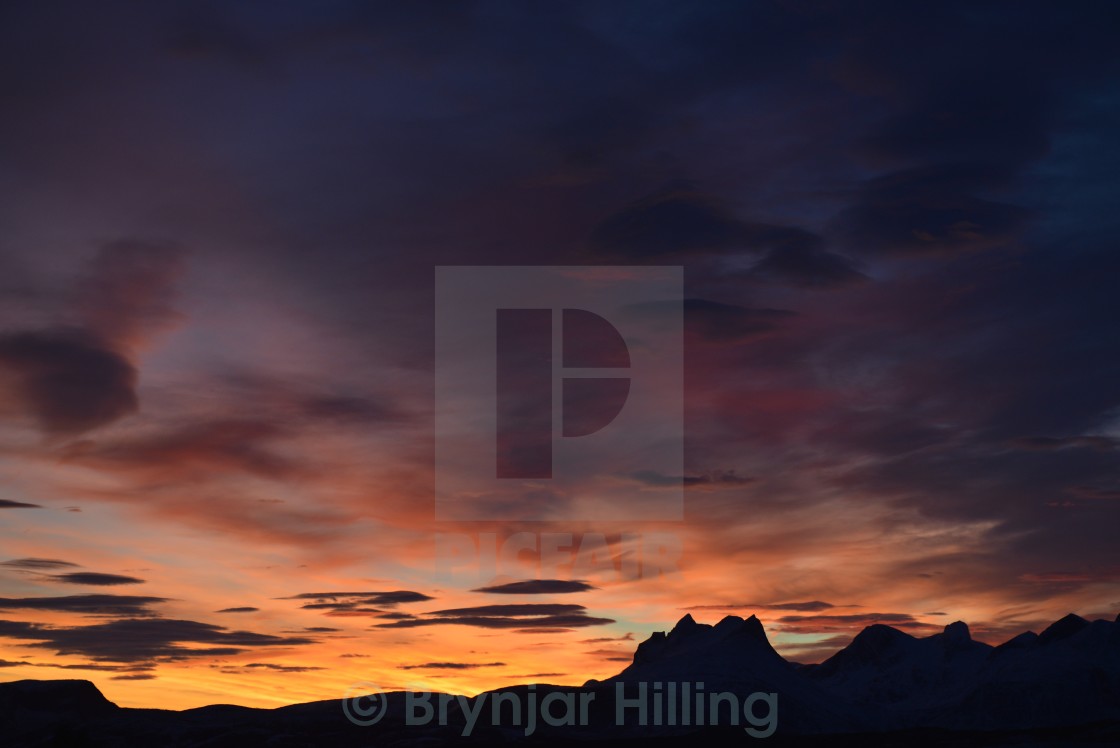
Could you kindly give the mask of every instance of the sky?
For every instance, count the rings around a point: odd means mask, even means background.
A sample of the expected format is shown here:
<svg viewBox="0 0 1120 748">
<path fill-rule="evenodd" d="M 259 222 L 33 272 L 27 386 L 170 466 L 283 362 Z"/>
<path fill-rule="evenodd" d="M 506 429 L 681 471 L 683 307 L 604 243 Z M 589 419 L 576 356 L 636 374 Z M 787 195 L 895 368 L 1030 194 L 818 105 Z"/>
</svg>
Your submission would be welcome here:
<svg viewBox="0 0 1120 748">
<path fill-rule="evenodd" d="M 470 693 L 529 681 L 575 684 L 622 670 L 638 642 L 689 613 L 702 622 L 756 613 L 785 657 L 818 662 L 874 621 L 925 636 L 960 618 L 991 644 L 1073 612 L 1094 619 L 1120 613 L 1120 313 L 1117 193 L 1120 68 L 1113 3 L 945 2 L 791 2 L 5 3 L 0 14 L 0 679 L 88 678 L 121 706 L 184 708 L 219 702 L 264 706 L 341 697 L 352 683 Z M 678 267 L 683 269 L 683 471 L 629 475 L 633 492 L 683 486 L 683 518 L 672 522 L 440 521 L 435 510 L 435 269 L 440 266 Z M 522 532 L 583 547 L 552 569 L 527 561 L 462 576 L 440 561 L 439 537 L 499 543 Z M 677 544 L 671 568 L 644 575 L 625 571 L 660 536 Z"/>
</svg>

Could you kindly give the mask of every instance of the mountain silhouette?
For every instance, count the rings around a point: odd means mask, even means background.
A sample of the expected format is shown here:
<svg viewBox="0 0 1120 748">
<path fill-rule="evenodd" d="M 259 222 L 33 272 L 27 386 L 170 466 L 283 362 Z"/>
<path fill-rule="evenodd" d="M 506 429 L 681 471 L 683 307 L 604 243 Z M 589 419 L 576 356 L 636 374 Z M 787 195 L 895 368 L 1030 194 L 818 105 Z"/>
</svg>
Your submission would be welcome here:
<svg viewBox="0 0 1120 748">
<path fill-rule="evenodd" d="M 798 725 L 801 732 L 852 731 L 869 726 L 866 719 L 841 705 L 826 691 L 800 673 L 796 666 L 783 659 L 771 645 L 760 621 L 753 615 L 746 619 L 729 615 L 715 625 L 699 624 L 689 615 L 685 615 L 668 634 L 657 632 L 637 647 L 632 664 L 617 675 L 603 682 L 703 682 L 707 693 L 726 691 L 743 695 L 757 692 L 778 693 L 782 718 Z"/>
<path fill-rule="evenodd" d="M 1039 633 L 1025 632 L 996 647 L 972 640 L 967 624 L 957 621 L 932 636 L 918 637 L 880 623 L 865 628 L 845 647 L 818 665 L 790 664 L 773 649 L 758 618 L 729 616 L 714 625 L 700 624 L 687 614 L 668 632 L 656 632 L 637 646 L 632 663 L 612 678 L 588 681 L 581 687 L 525 685 L 451 702 L 447 726 L 405 724 L 405 694 L 386 694 L 386 715 L 375 727 L 361 728 L 346 721 L 340 700 L 329 700 L 268 710 L 218 705 L 183 711 L 120 708 L 108 701 L 91 682 L 74 680 L 0 682 L 0 733 L 3 745 L 147 746 L 474 745 L 522 741 L 541 746 L 579 743 L 633 745 L 743 744 L 743 727 L 640 723 L 631 714 L 622 725 L 614 722 L 616 695 L 632 698 L 641 684 L 691 683 L 694 692 L 748 695 L 758 692 L 777 694 L 777 730 L 770 745 L 1069 746 L 1120 744 L 1120 619 L 1088 621 L 1071 613 Z M 595 694 L 587 726 L 541 726 L 530 738 L 521 729 L 480 719 L 469 736 L 463 737 L 464 713 L 500 692 L 541 697 L 553 692 Z"/>
</svg>

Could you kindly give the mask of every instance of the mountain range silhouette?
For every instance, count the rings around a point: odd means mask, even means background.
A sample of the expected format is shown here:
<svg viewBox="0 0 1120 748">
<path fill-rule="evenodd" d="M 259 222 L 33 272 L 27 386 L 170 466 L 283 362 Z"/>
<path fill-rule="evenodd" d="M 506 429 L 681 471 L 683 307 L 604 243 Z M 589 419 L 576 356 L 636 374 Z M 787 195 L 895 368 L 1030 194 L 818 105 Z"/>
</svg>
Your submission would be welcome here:
<svg viewBox="0 0 1120 748">
<path fill-rule="evenodd" d="M 583 686 L 525 685 L 499 691 L 539 698 L 551 693 L 595 693 L 588 724 L 575 726 L 543 726 L 528 738 L 520 728 L 482 721 L 464 737 L 464 710 L 488 695 L 450 702 L 446 726 L 405 724 L 406 694 L 387 694 L 384 719 L 367 729 L 348 723 L 339 700 L 300 704 L 270 710 L 218 705 L 182 711 L 121 708 L 109 701 L 87 680 L 0 682 L 0 744 L 7 746 L 147 746 L 478 745 L 519 741 L 535 745 L 596 744 L 643 745 L 740 744 L 754 740 L 732 725 L 641 724 L 633 713 L 620 725 L 615 720 L 616 695 L 636 693 L 639 684 L 690 683 L 709 694 L 724 692 L 745 697 L 754 692 L 777 693 L 777 732 L 764 740 L 771 745 L 950 745 L 1085 746 L 1120 745 L 1120 619 L 1088 621 L 1071 613 L 1039 633 L 1026 632 L 996 647 L 973 640 L 967 624 L 957 621 L 932 636 L 917 637 L 883 624 L 868 626 L 845 647 L 820 664 L 802 665 L 784 660 L 770 644 L 759 619 L 728 616 L 715 625 L 700 624 L 687 614 L 668 632 L 657 632 L 639 644 L 630 665 L 610 679 L 588 681 Z"/>
</svg>

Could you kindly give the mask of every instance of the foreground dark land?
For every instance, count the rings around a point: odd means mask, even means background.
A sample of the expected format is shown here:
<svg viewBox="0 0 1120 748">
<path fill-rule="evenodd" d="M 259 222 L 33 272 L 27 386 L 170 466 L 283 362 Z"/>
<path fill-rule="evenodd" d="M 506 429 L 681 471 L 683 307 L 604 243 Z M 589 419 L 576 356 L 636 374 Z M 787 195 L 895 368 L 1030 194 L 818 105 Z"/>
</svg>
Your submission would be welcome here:
<svg viewBox="0 0 1120 748">
<path fill-rule="evenodd" d="M 668 634 L 656 633 L 638 647 L 632 664 L 612 678 L 575 687 L 525 685 L 448 703 L 445 723 L 408 724 L 406 694 L 383 695 L 384 715 L 375 725 L 363 727 L 350 723 L 339 699 L 294 705 L 271 710 L 219 705 L 184 711 L 121 708 L 109 701 L 88 680 L 0 682 L 0 746 L 178 747 L 267 746 L 413 746 L 519 744 L 538 746 L 587 745 L 740 745 L 757 741 L 770 746 L 1120 746 L 1120 621 L 1089 621 L 1070 615 L 1037 634 L 1029 631 L 997 647 L 973 641 L 964 623 L 953 623 L 941 633 L 921 639 L 884 625 L 869 626 L 846 647 L 820 665 L 801 666 L 784 660 L 770 645 L 759 621 L 731 616 L 712 627 L 685 617 Z M 643 682 L 652 694 L 655 685 L 689 683 L 708 693 L 735 694 L 744 704 L 750 694 L 776 694 L 777 711 L 756 708 L 753 722 L 724 710 L 718 727 L 697 727 L 666 719 L 664 725 L 641 724 L 633 707 L 618 721 L 616 697 L 635 699 Z M 515 694 L 522 704 L 539 703 L 547 694 L 593 695 L 586 723 L 548 727 L 538 719 L 531 730 L 509 713 L 495 726 L 486 700 L 496 693 Z M 766 733 L 770 716 L 775 728 L 769 737 L 752 737 L 744 728 Z M 469 720 L 462 709 L 477 709 L 478 720 Z"/>
</svg>

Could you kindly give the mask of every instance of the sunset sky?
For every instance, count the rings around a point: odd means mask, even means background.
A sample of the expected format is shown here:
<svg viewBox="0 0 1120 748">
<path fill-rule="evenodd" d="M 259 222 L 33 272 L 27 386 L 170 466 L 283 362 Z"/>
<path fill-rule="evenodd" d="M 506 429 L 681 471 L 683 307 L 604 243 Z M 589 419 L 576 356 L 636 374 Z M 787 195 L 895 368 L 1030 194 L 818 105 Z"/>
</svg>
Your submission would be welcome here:
<svg viewBox="0 0 1120 748">
<path fill-rule="evenodd" d="M 1118 9 L 1113 3 L 789 2 L 5 3 L 0 11 L 0 680 L 86 678 L 122 706 L 276 705 L 341 697 L 352 683 L 470 693 L 528 681 L 577 684 L 621 671 L 639 641 L 690 613 L 700 622 L 756 613 L 784 657 L 818 662 L 874 621 L 925 636 L 960 618 L 991 644 L 1069 613 L 1114 619 L 1120 607 L 1120 278 Z M 684 474 L 630 476 L 634 492 L 684 484 L 683 522 L 437 522 L 434 494 L 434 269 L 444 266 L 681 266 L 684 274 Z M 520 531 L 603 538 L 615 565 L 641 556 L 633 537 L 664 533 L 682 545 L 677 572 L 637 577 L 599 566 L 505 569 L 487 578 L 451 573 L 436 554 L 437 536 L 505 538 Z"/>
</svg>

